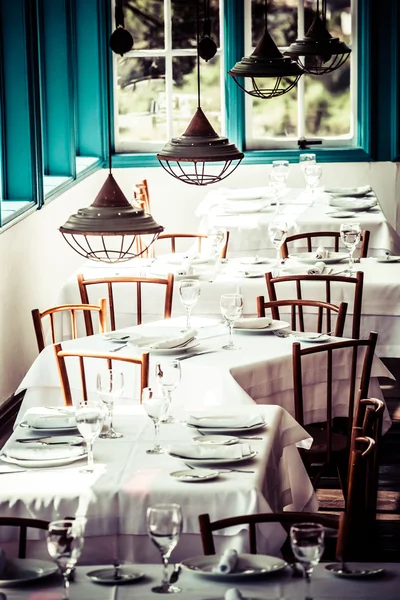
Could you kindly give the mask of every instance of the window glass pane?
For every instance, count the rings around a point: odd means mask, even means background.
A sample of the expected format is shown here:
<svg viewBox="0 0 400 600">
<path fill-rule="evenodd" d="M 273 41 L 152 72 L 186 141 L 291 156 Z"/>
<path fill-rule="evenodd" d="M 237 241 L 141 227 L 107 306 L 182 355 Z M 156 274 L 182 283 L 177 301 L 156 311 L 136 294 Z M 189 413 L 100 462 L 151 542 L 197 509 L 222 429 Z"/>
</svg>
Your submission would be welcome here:
<svg viewBox="0 0 400 600">
<path fill-rule="evenodd" d="M 279 97 L 268 100 L 254 99 L 253 101 L 251 134 L 253 138 L 260 139 L 265 139 L 279 137 L 297 137 L 297 91 L 295 87 L 293 90 Z"/>
<path fill-rule="evenodd" d="M 185 0 L 171 0 L 172 20 L 172 45 L 173 49 L 184 48 L 192 48 L 196 49 L 196 38 L 197 34 L 196 19 L 196 3 Z M 219 45 L 219 4 L 218 0 L 210 0 L 210 7 L 209 16 L 211 28 L 211 38 Z M 205 3 L 200 0 L 199 4 L 200 22 L 200 29 L 199 33 L 201 38 L 208 31 L 204 31 L 203 23 L 205 14 Z"/>
<path fill-rule="evenodd" d="M 251 12 L 252 24 L 252 43 L 254 48 L 264 32 L 266 9 L 268 17 L 267 23 L 268 31 L 277 46 L 282 47 L 287 46 L 295 40 L 297 36 L 297 3 L 289 0 L 270 0 L 266 4 L 265 0 L 252 0 Z"/>
<path fill-rule="evenodd" d="M 125 21 L 125 28 L 130 31 L 133 37 L 135 50 L 154 49 L 164 49 L 164 0 L 123 0 L 123 6 Z"/>
</svg>

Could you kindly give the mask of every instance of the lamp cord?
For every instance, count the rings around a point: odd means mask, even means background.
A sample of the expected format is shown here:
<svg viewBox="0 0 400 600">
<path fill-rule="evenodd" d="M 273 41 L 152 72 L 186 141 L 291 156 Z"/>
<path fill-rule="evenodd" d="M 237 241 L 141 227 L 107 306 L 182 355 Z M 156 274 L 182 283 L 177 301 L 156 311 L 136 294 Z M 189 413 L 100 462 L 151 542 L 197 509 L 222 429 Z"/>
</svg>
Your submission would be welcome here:
<svg viewBox="0 0 400 600">
<path fill-rule="evenodd" d="M 108 147 L 109 169 L 109 173 L 111 176 L 112 168 L 112 156 L 111 152 L 112 144 L 111 119 L 111 93 L 110 89 L 111 83 L 111 78 L 110 57 L 107 53 L 106 68 L 106 75 L 107 97 L 107 117 L 108 139 Z"/>
<path fill-rule="evenodd" d="M 199 23 L 200 21 L 200 17 L 199 0 L 197 0 L 196 9 L 196 13 L 197 18 L 196 19 L 196 27 L 197 49 L 197 98 L 198 108 L 200 108 L 200 62 L 199 47 L 200 35 L 199 31 L 200 27 Z"/>
</svg>

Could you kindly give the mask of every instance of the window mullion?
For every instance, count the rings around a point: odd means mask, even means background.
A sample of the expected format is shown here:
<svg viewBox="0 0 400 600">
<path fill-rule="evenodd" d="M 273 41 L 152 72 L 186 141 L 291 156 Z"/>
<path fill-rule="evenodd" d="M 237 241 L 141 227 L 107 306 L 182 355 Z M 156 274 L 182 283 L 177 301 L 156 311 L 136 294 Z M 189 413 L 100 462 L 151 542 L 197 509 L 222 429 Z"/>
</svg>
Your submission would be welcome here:
<svg viewBox="0 0 400 600">
<path fill-rule="evenodd" d="M 164 7 L 164 25 L 165 47 L 165 63 L 166 107 L 167 138 L 168 140 L 173 136 L 173 112 L 172 108 L 173 86 L 172 48 L 172 13 L 171 0 L 165 0 Z"/>
</svg>

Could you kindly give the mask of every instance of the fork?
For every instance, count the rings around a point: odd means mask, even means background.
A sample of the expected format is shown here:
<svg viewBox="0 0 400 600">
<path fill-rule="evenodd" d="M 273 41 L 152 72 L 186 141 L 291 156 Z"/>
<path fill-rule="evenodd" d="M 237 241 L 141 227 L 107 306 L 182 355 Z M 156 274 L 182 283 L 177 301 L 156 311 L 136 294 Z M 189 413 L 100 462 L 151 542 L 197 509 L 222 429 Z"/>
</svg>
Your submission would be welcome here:
<svg viewBox="0 0 400 600">
<path fill-rule="evenodd" d="M 234 472 L 243 473 L 255 473 L 255 471 L 254 470 L 250 470 L 230 469 L 226 469 L 212 468 L 209 470 L 219 471 L 217 472 L 224 473 Z M 196 468 L 188 463 L 185 463 L 185 465 L 191 469 L 195 469 Z"/>
</svg>

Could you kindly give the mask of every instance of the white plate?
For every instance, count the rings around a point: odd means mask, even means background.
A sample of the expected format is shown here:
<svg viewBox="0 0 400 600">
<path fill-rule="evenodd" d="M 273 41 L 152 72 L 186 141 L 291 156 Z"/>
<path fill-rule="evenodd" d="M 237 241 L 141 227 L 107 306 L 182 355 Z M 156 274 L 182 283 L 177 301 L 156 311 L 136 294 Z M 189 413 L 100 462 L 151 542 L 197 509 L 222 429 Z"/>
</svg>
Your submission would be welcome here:
<svg viewBox="0 0 400 600">
<path fill-rule="evenodd" d="M 253 328 L 237 328 L 233 327 L 234 333 L 240 333 L 263 334 L 282 330 L 289 327 L 291 325 L 288 322 L 279 320 L 273 320 L 271 324 L 266 327 L 257 329 Z"/>
<path fill-rule="evenodd" d="M 186 279 L 200 279 L 203 274 L 204 276 L 204 273 L 179 274 L 175 269 L 171 269 L 169 272 L 174 274 L 174 280 L 181 281 L 179 280 Z M 159 277 L 166 278 L 167 276 L 166 272 L 160 273 L 162 272 L 151 271 L 149 274 L 150 277 Z"/>
<path fill-rule="evenodd" d="M 306 264 L 314 264 L 320 260 L 315 258 L 315 252 L 302 252 L 295 254 L 291 254 L 290 257 L 299 261 Z M 324 262 L 326 264 L 333 264 L 338 263 L 346 259 L 348 260 L 348 253 L 338 252 L 329 252 L 328 258 L 321 259 L 320 262 Z"/>
<path fill-rule="evenodd" d="M 194 425 L 187 423 L 187 426 L 195 429 L 200 430 L 206 434 L 222 434 L 233 433 L 237 434 L 244 433 L 258 429 L 262 428 L 266 425 L 265 421 L 250 426 L 238 427 L 233 427 L 235 426 L 229 427 L 202 427 L 198 425 Z"/>
<path fill-rule="evenodd" d="M 357 199 L 353 197 L 342 197 L 338 198 L 332 197 L 329 202 L 329 206 L 336 207 L 346 210 L 356 211 L 357 212 L 370 210 L 370 209 L 375 207 L 378 203 L 377 199 L 374 197 L 362 199 Z"/>
<path fill-rule="evenodd" d="M 326 214 L 334 218 L 350 218 L 355 217 L 356 213 L 354 212 L 347 211 L 343 210 L 344 211 L 336 210 L 338 211 L 327 212 Z"/>
<path fill-rule="evenodd" d="M 204 464 L 213 465 L 222 465 L 234 463 L 240 463 L 253 458 L 258 454 L 257 451 L 252 451 L 250 454 L 237 458 L 191 458 L 184 456 L 179 455 L 168 452 L 171 457 L 176 458 L 190 464 L 200 465 Z"/>
<path fill-rule="evenodd" d="M 212 257 L 206 255 L 202 256 L 197 256 L 194 258 L 190 258 L 190 255 L 182 253 L 172 253 L 170 254 L 166 254 L 158 256 L 156 260 L 161 260 L 167 262 L 171 264 L 182 264 L 182 261 L 186 260 L 190 260 L 192 265 L 206 264 L 210 262 L 214 262 Z"/>
<path fill-rule="evenodd" d="M 91 571 L 86 574 L 91 581 L 95 583 L 107 585 L 120 585 L 134 582 L 143 578 L 145 574 L 141 572 L 134 571 L 128 567 L 119 568 L 118 573 L 118 578 L 116 579 L 114 575 L 116 570 L 112 567 Z"/>
<path fill-rule="evenodd" d="M 400 262 L 400 258 L 399 256 L 387 255 L 382 255 L 384 256 L 379 256 L 375 257 L 375 260 L 380 263 L 393 263 Z"/>
<path fill-rule="evenodd" d="M 27 422 L 23 421 L 18 424 L 23 428 L 27 428 L 34 431 L 46 433 L 49 432 L 58 432 L 63 433 L 76 432 L 77 430 L 77 426 L 67 427 L 58 427 L 46 428 L 29 426 Z"/>
<path fill-rule="evenodd" d="M 255 278 L 264 277 L 265 273 L 263 272 L 240 271 L 239 271 L 238 271 L 234 273 L 234 276 L 240 278 Z"/>
<path fill-rule="evenodd" d="M 1 460 L 7 463 L 14 464 L 24 468 L 50 467 L 54 467 L 69 464 L 77 461 L 87 457 L 87 453 L 86 448 L 82 448 L 82 453 L 76 456 L 71 456 L 63 458 L 42 460 L 27 460 L 19 459 L 11 457 L 5 455 L 1 455 Z"/>
<path fill-rule="evenodd" d="M 177 471 L 170 473 L 171 476 L 180 481 L 185 482 L 200 482 L 214 479 L 220 477 L 220 472 L 216 471 L 204 469 L 189 469 L 187 470 L 183 470 Z"/>
<path fill-rule="evenodd" d="M 261 257 L 257 257 L 255 256 L 253 257 L 243 257 L 238 261 L 242 264 L 247 264 L 252 265 L 263 264 L 271 262 L 271 259 Z"/>
<path fill-rule="evenodd" d="M 372 192 L 372 189 L 370 185 L 364 185 L 366 186 L 352 187 L 338 187 L 324 188 L 325 192 L 337 197 L 349 196 L 354 197 L 363 197 Z"/>
<path fill-rule="evenodd" d="M 189 571 L 194 574 L 205 577 L 217 579 L 234 580 L 245 578 L 252 578 L 271 574 L 283 569 L 288 565 L 282 559 L 265 555 L 240 554 L 238 560 L 235 571 L 230 573 L 225 573 L 213 572 L 213 568 L 217 566 L 221 557 L 216 555 L 192 557 L 185 559 L 181 562 L 182 568 Z"/>
<path fill-rule="evenodd" d="M 59 436 L 42 436 L 39 438 L 31 438 L 27 437 L 15 441 L 21 444 L 28 446 L 32 443 L 42 443 L 45 445 L 64 445 L 68 446 L 81 445 L 84 441 L 83 437 L 79 436 L 74 437 L 65 435 L 61 435 Z"/>
<path fill-rule="evenodd" d="M 237 443 L 240 441 L 238 437 L 233 436 L 217 435 L 200 435 L 193 438 L 194 441 L 200 444 L 209 445 L 215 445 L 213 444 L 222 445 L 229 445 Z"/>
<path fill-rule="evenodd" d="M 366 567 L 364 563 L 346 563 L 347 570 L 342 570 L 342 565 L 338 563 L 334 564 L 329 564 L 325 566 L 325 569 L 334 575 L 338 577 L 347 578 L 368 578 L 377 576 L 383 574 L 386 570 L 383 568 L 373 568 L 373 569 Z"/>
<path fill-rule="evenodd" d="M 195 339 L 183 347 L 165 348 L 154 349 L 148 346 L 144 346 L 142 345 L 138 346 L 132 342 L 127 342 L 131 345 L 138 347 L 142 351 L 148 351 L 152 354 L 165 355 L 174 355 L 183 354 L 191 350 L 196 347 L 200 344 L 199 340 Z M 153 340 L 156 341 L 157 338 L 158 342 L 161 339 L 158 337 Z"/>
<path fill-rule="evenodd" d="M 297 341 L 314 343 L 325 342 L 329 341 L 332 339 L 330 335 L 326 334 L 319 335 L 317 332 L 295 332 L 291 334 Z"/>
<path fill-rule="evenodd" d="M 0 587 L 8 587 L 15 586 L 46 577 L 58 571 L 58 567 L 55 563 L 48 561 L 33 559 L 20 559 L 8 558 L 5 569 L 0 576 Z"/>
</svg>

